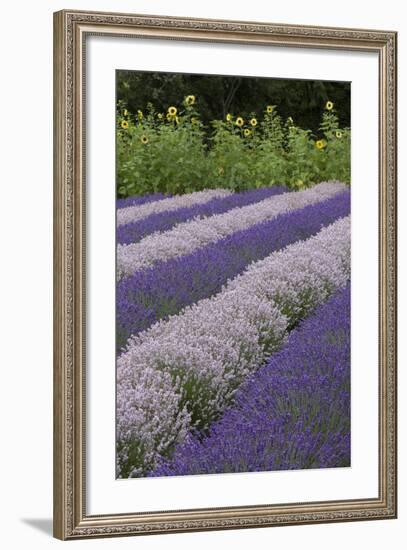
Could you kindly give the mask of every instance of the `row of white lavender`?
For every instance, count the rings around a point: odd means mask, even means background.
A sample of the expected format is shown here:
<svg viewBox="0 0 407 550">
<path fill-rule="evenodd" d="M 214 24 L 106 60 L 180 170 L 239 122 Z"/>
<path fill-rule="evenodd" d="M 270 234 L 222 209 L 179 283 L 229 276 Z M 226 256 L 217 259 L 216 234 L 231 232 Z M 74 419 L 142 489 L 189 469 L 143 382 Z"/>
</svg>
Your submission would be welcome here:
<svg viewBox="0 0 407 550">
<path fill-rule="evenodd" d="M 127 349 L 118 359 L 117 417 L 118 455 L 118 477 L 141 476 L 155 465 L 158 458 L 183 439 L 190 428 L 206 429 L 229 403 L 237 387 L 248 374 L 258 368 L 283 342 L 290 326 L 328 298 L 335 290 L 345 285 L 350 277 L 350 220 L 348 216 L 337 221 L 306 241 L 299 241 L 251 265 L 247 270 L 227 284 L 219 294 L 200 301 L 167 320 L 158 322 L 149 329 L 129 339 Z"/>
<path fill-rule="evenodd" d="M 159 261 L 188 254 L 199 248 L 219 240 L 237 231 L 246 229 L 263 221 L 270 220 L 278 215 L 302 208 L 310 204 L 315 204 L 333 196 L 347 188 L 345 184 L 337 182 L 325 182 L 300 192 L 290 192 L 269 198 L 254 204 L 233 209 L 225 213 L 178 224 L 172 229 L 162 233 L 158 232 L 147 236 L 137 243 L 127 244 L 119 244 L 117 248 L 117 275 L 118 279 L 153 265 Z"/>
<path fill-rule="evenodd" d="M 212 189 L 171 197 L 157 201 L 149 202 L 144 204 L 125 207 L 117 210 L 117 225 L 119 226 L 127 223 L 141 220 L 152 214 L 173 211 L 178 209 L 206 203 L 215 198 L 221 198 L 232 194 L 231 191 L 224 189 Z"/>
</svg>

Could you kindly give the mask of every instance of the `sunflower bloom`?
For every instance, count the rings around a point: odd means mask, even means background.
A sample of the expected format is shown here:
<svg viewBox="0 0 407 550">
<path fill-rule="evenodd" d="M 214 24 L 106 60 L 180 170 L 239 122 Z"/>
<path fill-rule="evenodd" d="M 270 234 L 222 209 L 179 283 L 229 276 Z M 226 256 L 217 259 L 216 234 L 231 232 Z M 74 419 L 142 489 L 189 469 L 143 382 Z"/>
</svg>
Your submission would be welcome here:
<svg viewBox="0 0 407 550">
<path fill-rule="evenodd" d="M 271 114 L 273 112 L 274 108 L 274 106 L 272 105 L 268 105 L 266 109 L 267 113 Z"/>
<path fill-rule="evenodd" d="M 252 131 L 250 129 L 246 128 L 245 130 L 244 128 L 244 135 L 245 137 L 249 137 L 251 135 Z"/>
<path fill-rule="evenodd" d="M 194 95 L 187 95 L 185 99 L 185 104 L 190 106 L 195 104 L 196 99 Z"/>
<path fill-rule="evenodd" d="M 244 121 L 242 117 L 237 117 L 235 123 L 238 127 L 242 127 L 244 125 Z"/>
<path fill-rule="evenodd" d="M 334 105 L 332 101 L 327 101 L 325 105 L 325 109 L 329 111 L 333 109 Z"/>
<path fill-rule="evenodd" d="M 324 141 L 325 140 L 317 140 L 315 143 L 315 147 L 320 150 L 324 148 L 326 145 Z"/>
<path fill-rule="evenodd" d="M 147 144 L 148 142 L 149 141 L 147 136 L 143 135 L 141 138 L 141 142 L 144 144 Z"/>
<path fill-rule="evenodd" d="M 122 128 L 124 129 L 128 129 L 129 125 L 128 121 L 124 120 L 122 120 L 121 123 L 120 122 Z"/>
<path fill-rule="evenodd" d="M 170 106 L 168 109 L 168 113 L 171 117 L 175 117 L 177 113 L 177 108 L 173 106 Z"/>
<path fill-rule="evenodd" d="M 232 114 L 228 113 L 226 116 L 226 120 L 227 122 L 231 122 L 233 117 L 232 118 Z"/>
<path fill-rule="evenodd" d="M 335 134 L 337 139 L 341 139 L 343 137 L 343 133 L 341 131 L 337 130 Z"/>
<path fill-rule="evenodd" d="M 125 116 L 129 115 L 128 114 L 128 110 L 126 109 L 124 109 L 123 114 Z"/>
<path fill-rule="evenodd" d="M 251 126 L 254 127 L 256 126 L 258 122 L 257 123 L 257 119 L 253 117 L 250 121 Z"/>
</svg>

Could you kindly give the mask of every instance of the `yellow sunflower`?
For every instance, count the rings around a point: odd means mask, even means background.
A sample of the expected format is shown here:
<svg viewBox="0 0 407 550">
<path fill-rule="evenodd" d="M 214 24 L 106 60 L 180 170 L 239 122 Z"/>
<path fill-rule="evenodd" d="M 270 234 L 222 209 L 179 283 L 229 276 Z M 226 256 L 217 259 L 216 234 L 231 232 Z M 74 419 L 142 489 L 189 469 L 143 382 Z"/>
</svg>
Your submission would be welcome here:
<svg viewBox="0 0 407 550">
<path fill-rule="evenodd" d="M 188 105 L 194 105 L 196 99 L 194 95 L 187 95 L 185 99 L 185 104 Z"/>
<path fill-rule="evenodd" d="M 244 124 L 244 119 L 241 117 L 237 117 L 235 123 L 238 127 L 242 127 Z"/>
<path fill-rule="evenodd" d="M 250 121 L 251 126 L 254 127 L 256 126 L 258 122 L 257 123 L 257 119 L 253 117 Z"/>
<path fill-rule="evenodd" d="M 128 129 L 129 125 L 128 121 L 124 120 L 122 120 L 121 123 L 120 122 L 122 128 L 124 129 Z"/>
<path fill-rule="evenodd" d="M 173 106 L 170 106 L 168 109 L 168 115 L 172 116 L 170 117 L 175 117 L 177 113 L 177 108 Z"/>
<path fill-rule="evenodd" d="M 226 120 L 229 122 L 231 122 L 233 117 L 232 118 L 232 114 L 228 113 L 226 116 Z"/>
<path fill-rule="evenodd" d="M 343 137 L 343 133 L 341 131 L 337 130 L 335 134 L 336 136 L 336 138 L 341 139 Z"/>
<path fill-rule="evenodd" d="M 149 141 L 147 136 L 143 135 L 140 140 L 142 140 L 140 141 L 144 144 L 147 144 L 148 142 Z"/>
<path fill-rule="evenodd" d="M 269 113 L 269 114 L 273 112 L 274 108 L 274 106 L 272 105 L 268 105 L 266 109 L 267 113 Z"/>
<path fill-rule="evenodd" d="M 318 140 L 315 142 L 315 146 L 316 148 L 321 150 L 322 149 L 326 146 L 326 142 L 325 144 L 324 140 Z"/>
<path fill-rule="evenodd" d="M 244 128 L 244 136 L 247 137 L 251 135 L 252 131 L 250 129 L 246 128 L 245 130 Z"/>
<path fill-rule="evenodd" d="M 329 111 L 333 109 L 334 105 L 332 101 L 327 101 L 325 105 L 325 109 Z"/>
<path fill-rule="evenodd" d="M 129 115 L 128 114 L 128 110 L 126 109 L 124 109 L 123 114 L 125 116 Z"/>
</svg>

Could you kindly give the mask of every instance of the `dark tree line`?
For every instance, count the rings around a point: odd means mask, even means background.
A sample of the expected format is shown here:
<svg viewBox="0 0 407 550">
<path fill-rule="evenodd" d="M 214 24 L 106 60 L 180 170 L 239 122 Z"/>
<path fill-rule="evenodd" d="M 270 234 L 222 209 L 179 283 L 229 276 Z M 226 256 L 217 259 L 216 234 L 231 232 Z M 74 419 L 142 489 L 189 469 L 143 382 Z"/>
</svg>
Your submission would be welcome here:
<svg viewBox="0 0 407 550">
<path fill-rule="evenodd" d="M 214 119 L 224 118 L 228 112 L 248 118 L 253 112 L 260 116 L 267 104 L 276 105 L 279 113 L 284 118 L 291 116 L 297 125 L 317 132 L 326 100 L 333 101 L 342 127 L 350 127 L 350 83 L 312 80 L 291 80 L 254 77 L 205 75 L 128 71 L 117 71 L 117 100 L 124 101 L 132 113 L 146 109 L 149 102 L 153 104 L 156 110 L 165 112 L 171 104 L 179 108 L 184 97 L 193 94 L 197 99 L 197 108 L 205 124 Z"/>
</svg>

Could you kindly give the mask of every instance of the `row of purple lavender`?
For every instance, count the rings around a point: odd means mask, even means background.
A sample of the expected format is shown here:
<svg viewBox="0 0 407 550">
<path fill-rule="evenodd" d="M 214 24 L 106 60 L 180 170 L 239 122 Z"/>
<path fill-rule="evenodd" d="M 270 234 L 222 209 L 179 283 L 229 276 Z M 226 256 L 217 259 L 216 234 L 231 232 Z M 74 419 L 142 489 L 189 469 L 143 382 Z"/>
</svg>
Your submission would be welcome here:
<svg viewBox="0 0 407 550">
<path fill-rule="evenodd" d="M 160 192 L 155 194 L 151 194 L 142 196 L 132 196 L 125 198 L 117 199 L 116 204 L 117 209 L 119 209 L 131 206 L 139 206 L 148 203 L 152 202 L 156 202 L 166 198 L 170 198 L 170 195 L 161 194 Z"/>
</svg>

